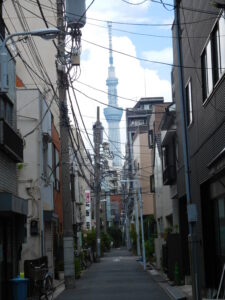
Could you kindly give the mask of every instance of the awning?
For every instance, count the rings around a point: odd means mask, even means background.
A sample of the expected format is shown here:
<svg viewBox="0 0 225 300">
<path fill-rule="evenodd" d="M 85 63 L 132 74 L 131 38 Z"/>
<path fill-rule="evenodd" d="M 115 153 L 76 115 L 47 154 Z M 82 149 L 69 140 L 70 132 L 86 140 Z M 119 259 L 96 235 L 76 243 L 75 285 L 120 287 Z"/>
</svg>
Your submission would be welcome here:
<svg viewBox="0 0 225 300">
<path fill-rule="evenodd" d="M 24 199 L 16 196 L 10 193 L 4 192 L 0 192 L 0 212 L 9 212 L 21 214 L 26 216 L 28 213 L 28 204 L 27 200 Z"/>
</svg>

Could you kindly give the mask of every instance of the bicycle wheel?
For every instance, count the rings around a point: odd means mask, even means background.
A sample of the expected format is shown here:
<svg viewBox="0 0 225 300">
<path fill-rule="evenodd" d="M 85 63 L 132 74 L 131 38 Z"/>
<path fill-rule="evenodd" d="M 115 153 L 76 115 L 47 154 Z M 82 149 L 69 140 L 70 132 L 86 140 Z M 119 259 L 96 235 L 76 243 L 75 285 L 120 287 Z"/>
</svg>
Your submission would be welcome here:
<svg viewBox="0 0 225 300">
<path fill-rule="evenodd" d="M 45 299 L 48 300 L 52 300 L 53 298 L 54 289 L 53 284 L 53 280 L 51 276 L 49 275 L 45 278 L 44 283 L 44 287 Z"/>
</svg>

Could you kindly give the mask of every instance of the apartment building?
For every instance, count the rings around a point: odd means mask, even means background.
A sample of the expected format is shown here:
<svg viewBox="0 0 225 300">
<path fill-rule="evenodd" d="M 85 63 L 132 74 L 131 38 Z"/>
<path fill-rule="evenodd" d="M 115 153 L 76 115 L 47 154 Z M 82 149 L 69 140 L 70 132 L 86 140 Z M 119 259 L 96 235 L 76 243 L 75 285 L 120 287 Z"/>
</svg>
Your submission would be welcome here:
<svg viewBox="0 0 225 300">
<path fill-rule="evenodd" d="M 10 299 L 10 291 L 9 280 L 18 274 L 19 270 L 19 261 L 21 256 L 22 244 L 25 239 L 25 225 L 28 212 L 28 203 L 26 199 L 19 197 L 18 192 L 17 180 L 18 164 L 23 163 L 23 152 L 24 142 L 22 137 L 17 128 L 16 112 L 17 108 L 16 91 L 16 80 L 15 61 L 11 52 L 7 49 L 8 71 L 8 91 L 1 91 L 0 100 L 0 299 Z M 2 16 L 0 16 L 0 32 L 3 40 L 5 37 L 5 28 Z M 1 13 L 2 11 L 2 2 L 1 5 Z"/>
<path fill-rule="evenodd" d="M 181 57 L 183 61 L 183 85 L 180 80 L 179 68 L 174 68 L 173 81 L 174 91 L 173 96 L 176 103 L 177 111 L 176 119 L 178 144 L 177 155 L 178 159 L 177 172 L 177 193 L 180 206 L 187 207 L 186 197 L 182 133 L 181 100 L 179 89 L 183 91 L 183 100 L 186 124 L 188 145 L 188 151 L 191 198 L 191 203 L 196 205 L 197 215 L 193 224 L 193 233 L 197 249 L 197 277 L 192 276 L 193 282 L 197 283 L 202 296 L 208 296 L 212 298 L 214 291 L 218 289 L 225 261 L 225 237 L 224 233 L 225 211 L 225 116 L 224 96 L 225 82 L 225 36 L 225 25 L 224 10 L 211 5 L 209 1 L 202 0 L 192 3 L 192 11 L 186 10 L 182 6 L 190 6 L 189 1 L 177 1 L 179 10 L 181 29 L 178 33 L 176 23 L 173 27 L 173 36 L 180 35 L 181 51 Z M 177 44 L 177 39 L 173 39 L 174 64 L 177 64 L 179 55 Z M 207 11 L 207 17 L 203 12 Z"/>
</svg>

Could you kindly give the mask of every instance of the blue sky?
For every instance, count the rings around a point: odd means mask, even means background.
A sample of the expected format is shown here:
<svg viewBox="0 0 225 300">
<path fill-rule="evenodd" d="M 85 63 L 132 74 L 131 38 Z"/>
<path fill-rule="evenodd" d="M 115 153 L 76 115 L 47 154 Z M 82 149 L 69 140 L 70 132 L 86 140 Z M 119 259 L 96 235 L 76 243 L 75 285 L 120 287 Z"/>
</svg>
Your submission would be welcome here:
<svg viewBox="0 0 225 300">
<path fill-rule="evenodd" d="M 83 93 L 77 93 L 78 100 L 81 108 L 88 131 L 92 133 L 92 126 L 95 120 L 97 107 L 99 104 L 83 95 L 84 93 L 90 97 L 97 99 L 106 104 L 108 103 L 106 81 L 108 74 L 108 59 L 109 55 L 108 50 L 98 46 L 109 47 L 107 24 L 99 20 L 128 23 L 156 24 L 172 24 L 174 11 L 167 11 L 162 4 L 147 1 L 141 5 L 130 5 L 120 0 L 95 0 L 94 4 L 89 9 L 87 15 L 87 24 L 82 30 L 82 40 L 81 75 L 75 87 Z M 126 98 L 133 99 L 133 101 L 118 99 L 118 105 L 124 108 L 131 107 L 135 105 L 134 101 L 146 96 L 163 96 L 166 102 L 171 101 L 171 88 L 170 79 L 171 67 L 143 62 L 114 52 L 114 63 L 117 76 L 119 80 L 118 91 L 118 95 Z M 123 24 L 113 24 L 113 49 L 127 54 L 136 57 L 163 62 L 172 63 L 172 43 L 171 38 L 160 38 L 136 35 L 117 31 L 116 29 L 140 33 L 141 34 L 151 34 L 171 37 L 171 26 L 134 26 Z M 121 130 L 121 141 L 125 143 L 125 112 L 123 118 L 120 124 Z M 103 113 L 104 105 L 100 105 L 102 122 L 107 131 L 107 123 L 105 122 Z M 97 89 L 104 91 L 105 93 L 97 91 L 86 86 L 83 84 L 87 84 Z M 134 3 L 141 2 L 140 0 L 129 0 Z M 167 3 L 173 3 L 173 0 L 167 0 Z M 86 1 L 87 6 L 92 2 Z M 100 46 L 90 44 L 92 42 Z"/>
</svg>

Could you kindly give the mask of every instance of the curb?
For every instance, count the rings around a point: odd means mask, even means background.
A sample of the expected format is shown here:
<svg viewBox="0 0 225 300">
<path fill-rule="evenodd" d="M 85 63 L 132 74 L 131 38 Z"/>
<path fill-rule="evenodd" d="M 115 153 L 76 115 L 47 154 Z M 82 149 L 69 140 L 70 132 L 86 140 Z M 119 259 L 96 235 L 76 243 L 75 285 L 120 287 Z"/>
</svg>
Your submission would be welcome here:
<svg viewBox="0 0 225 300">
<path fill-rule="evenodd" d="M 53 299 L 55 299 L 63 292 L 65 288 L 64 284 L 64 280 L 60 280 L 62 281 L 56 282 L 58 283 L 54 285 L 54 288 Z"/>
<path fill-rule="evenodd" d="M 176 286 L 172 286 L 169 282 L 168 278 L 163 274 L 155 269 L 153 265 L 150 265 L 150 267 L 146 269 L 147 272 L 151 277 L 164 291 L 172 300 L 187 300 L 191 298 L 189 296 Z M 142 266 L 143 268 L 143 262 L 139 261 L 136 261 Z"/>
</svg>

